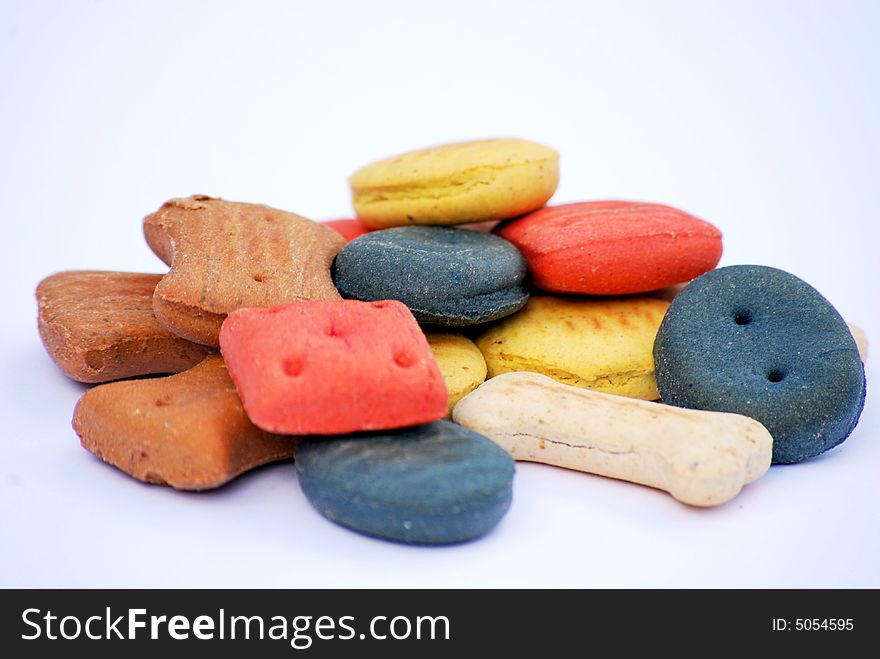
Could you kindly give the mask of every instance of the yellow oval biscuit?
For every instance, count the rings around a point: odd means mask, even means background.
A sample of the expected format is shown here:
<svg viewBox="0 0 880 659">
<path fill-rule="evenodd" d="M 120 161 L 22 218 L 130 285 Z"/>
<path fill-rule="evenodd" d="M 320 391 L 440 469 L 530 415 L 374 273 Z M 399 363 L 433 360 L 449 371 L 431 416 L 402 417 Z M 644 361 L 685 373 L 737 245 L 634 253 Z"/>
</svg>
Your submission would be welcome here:
<svg viewBox="0 0 880 659">
<path fill-rule="evenodd" d="M 558 182 L 558 153 L 552 149 L 530 141 L 518 139 L 492 139 L 451 144 L 407 153 L 367 165 L 349 177 L 354 207 L 360 222 L 372 229 L 413 224 L 440 224 L 447 225 L 505 219 L 526 213 L 544 205 L 555 192 Z"/>
<path fill-rule="evenodd" d="M 603 392 L 647 400 L 659 399 L 654 373 L 653 342 L 668 305 L 666 301 L 645 297 L 591 299 L 532 296 L 524 309 L 496 324 L 478 338 L 476 342 L 487 363 L 489 377 L 512 371 L 530 371 L 544 374 L 564 383 Z"/>
<path fill-rule="evenodd" d="M 430 333 L 426 335 L 445 382 L 448 393 L 448 409 L 450 414 L 455 404 L 466 395 L 474 390 L 486 379 L 487 371 L 486 363 L 481 352 L 471 340 L 461 334 L 447 333 Z"/>
</svg>

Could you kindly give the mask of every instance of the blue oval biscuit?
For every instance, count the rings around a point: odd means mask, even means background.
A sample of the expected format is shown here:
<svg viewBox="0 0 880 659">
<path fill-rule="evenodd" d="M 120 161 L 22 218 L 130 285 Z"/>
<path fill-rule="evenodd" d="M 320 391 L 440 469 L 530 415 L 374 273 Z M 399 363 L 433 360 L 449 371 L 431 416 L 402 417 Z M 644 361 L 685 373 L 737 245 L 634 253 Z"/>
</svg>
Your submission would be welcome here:
<svg viewBox="0 0 880 659">
<path fill-rule="evenodd" d="M 663 320 L 654 344 L 656 378 L 663 402 L 682 407 L 738 413 L 759 420 L 774 437 L 773 463 L 795 463 L 813 457 L 843 442 L 857 424 L 864 403 L 866 387 L 864 370 L 854 339 L 840 315 L 825 298 L 805 282 L 787 272 L 763 266 L 739 265 L 716 269 L 694 280 L 674 299 Z"/>
<path fill-rule="evenodd" d="M 420 322 L 448 326 L 463 326 L 491 321 L 511 314 L 523 307 L 529 296 L 522 283 L 526 273 L 526 262 L 518 249 L 505 240 L 494 235 L 447 227 L 425 226 L 410 226 L 371 232 L 350 242 L 338 253 L 333 266 L 333 281 L 343 297 L 369 301 L 392 299 L 405 303 Z"/>
<path fill-rule="evenodd" d="M 506 513 L 511 501 L 514 463 L 509 454 L 486 437 L 447 421 L 438 421 L 430 424 L 400 430 L 357 434 L 336 438 L 304 439 L 296 451 L 296 465 L 301 486 L 307 498 L 324 516 L 337 523 L 366 534 L 407 543 L 434 544 L 462 542 L 481 536 L 494 527 Z"/>
</svg>

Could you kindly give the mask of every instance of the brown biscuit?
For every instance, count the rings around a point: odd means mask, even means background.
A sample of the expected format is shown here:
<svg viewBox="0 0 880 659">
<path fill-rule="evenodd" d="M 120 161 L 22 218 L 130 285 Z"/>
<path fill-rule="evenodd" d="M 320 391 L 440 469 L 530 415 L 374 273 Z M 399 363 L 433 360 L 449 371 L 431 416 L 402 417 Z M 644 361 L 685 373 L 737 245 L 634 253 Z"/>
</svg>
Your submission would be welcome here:
<svg viewBox="0 0 880 659">
<path fill-rule="evenodd" d="M 154 289 L 162 276 L 150 274 L 92 271 L 69 271 L 52 275 L 41 281 L 36 290 L 39 332 L 47 352 L 66 375 L 81 382 L 96 383 L 156 373 L 176 373 L 187 369 L 200 362 L 210 350 L 205 347 L 177 337 L 160 324 L 154 316 L 152 302 Z"/>
<path fill-rule="evenodd" d="M 211 355 L 192 369 L 170 377 L 111 383 L 90 389 L 80 398 L 74 411 L 73 426 L 84 447 L 98 457 L 137 479 L 148 483 L 165 484 L 184 490 L 202 490 L 220 486 L 243 472 L 263 464 L 293 457 L 296 440 L 262 431 L 249 422 L 221 355 Z"/>
<path fill-rule="evenodd" d="M 177 335 L 204 345 L 217 346 L 220 326 L 228 313 L 242 307 L 266 307 L 293 301 L 340 299 L 330 276 L 330 265 L 345 240 L 332 229 L 299 216 L 262 205 L 239 203 L 197 195 L 168 201 L 158 211 L 144 218 L 144 234 L 151 248 L 171 269 L 156 288 L 153 308 L 158 320 Z"/>
</svg>

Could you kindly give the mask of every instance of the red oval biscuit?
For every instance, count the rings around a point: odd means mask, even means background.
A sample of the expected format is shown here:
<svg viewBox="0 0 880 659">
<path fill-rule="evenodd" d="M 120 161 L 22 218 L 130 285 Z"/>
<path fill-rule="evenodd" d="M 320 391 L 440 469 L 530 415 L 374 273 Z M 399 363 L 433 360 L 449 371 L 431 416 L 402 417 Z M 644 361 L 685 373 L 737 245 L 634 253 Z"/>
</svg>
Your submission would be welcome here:
<svg viewBox="0 0 880 659">
<path fill-rule="evenodd" d="M 321 223 L 331 228 L 343 237 L 346 241 L 350 241 L 371 231 L 365 227 L 358 219 L 337 219 L 324 221 Z"/>
<path fill-rule="evenodd" d="M 524 253 L 534 285 L 546 291 L 607 295 L 641 293 L 688 281 L 714 268 L 722 254 L 722 234 L 713 225 L 680 210 L 660 204 L 618 201 L 576 203 L 544 208 L 501 225 L 495 232 L 515 245 Z"/>
<path fill-rule="evenodd" d="M 367 302 L 340 300 L 299 302 L 265 309 L 250 308 L 232 312 L 222 325 L 220 336 L 221 350 L 249 418 L 257 426 L 270 432 L 298 435 L 313 434 L 342 434 L 359 431 L 389 429 L 432 422 L 445 416 L 447 407 L 447 389 L 427 340 L 407 307 L 398 301 Z"/>
</svg>

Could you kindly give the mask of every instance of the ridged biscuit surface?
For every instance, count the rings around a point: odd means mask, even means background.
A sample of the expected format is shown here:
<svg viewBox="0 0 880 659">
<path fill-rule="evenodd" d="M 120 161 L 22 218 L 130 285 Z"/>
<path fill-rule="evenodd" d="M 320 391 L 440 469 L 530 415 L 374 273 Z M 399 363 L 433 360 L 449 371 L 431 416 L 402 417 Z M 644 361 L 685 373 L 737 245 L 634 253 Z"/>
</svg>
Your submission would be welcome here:
<svg viewBox="0 0 880 659">
<path fill-rule="evenodd" d="M 485 357 L 490 378 L 510 371 L 528 371 L 542 373 L 564 383 L 604 392 L 648 400 L 659 399 L 655 378 L 652 350 L 654 339 L 668 305 L 665 301 L 644 297 L 612 299 L 593 299 L 532 296 L 524 309 L 494 325 L 477 339 L 476 343 Z"/>
<path fill-rule="evenodd" d="M 373 229 L 412 224 L 455 224 L 505 219 L 540 208 L 551 198 L 558 184 L 558 153 L 548 147 L 522 139 L 491 139 L 451 144 L 415 151 L 378 161 L 362 168 L 349 178 L 356 214 L 365 226 Z"/>
<path fill-rule="evenodd" d="M 346 240 L 330 228 L 294 214 L 262 205 L 233 202 L 199 195 L 168 201 L 158 211 L 144 218 L 144 234 L 151 248 L 171 269 L 157 286 L 154 297 L 154 312 L 161 323 L 178 335 L 204 345 L 217 346 L 220 326 L 228 313 L 242 307 L 267 307 L 294 301 L 340 299 L 328 271 L 333 259 Z"/>
</svg>

